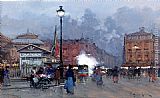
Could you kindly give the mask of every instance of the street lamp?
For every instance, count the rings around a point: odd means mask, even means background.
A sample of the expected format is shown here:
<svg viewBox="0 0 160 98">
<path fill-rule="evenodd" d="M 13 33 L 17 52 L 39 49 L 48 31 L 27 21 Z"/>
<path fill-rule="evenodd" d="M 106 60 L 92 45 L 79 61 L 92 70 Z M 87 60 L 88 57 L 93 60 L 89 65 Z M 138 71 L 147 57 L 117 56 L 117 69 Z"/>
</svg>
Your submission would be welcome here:
<svg viewBox="0 0 160 98">
<path fill-rule="evenodd" d="M 61 79 L 63 79 L 63 65 L 62 52 L 62 19 L 65 13 L 65 10 L 62 9 L 63 6 L 59 6 L 59 10 L 58 8 L 57 13 L 60 18 L 60 61 L 61 75 Z"/>
</svg>

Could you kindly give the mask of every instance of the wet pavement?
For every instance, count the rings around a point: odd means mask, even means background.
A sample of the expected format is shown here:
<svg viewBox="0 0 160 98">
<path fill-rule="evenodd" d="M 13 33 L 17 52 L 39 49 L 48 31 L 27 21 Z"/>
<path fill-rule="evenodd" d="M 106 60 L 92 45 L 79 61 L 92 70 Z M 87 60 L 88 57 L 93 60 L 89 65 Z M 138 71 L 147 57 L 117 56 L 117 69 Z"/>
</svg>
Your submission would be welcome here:
<svg viewBox="0 0 160 98">
<path fill-rule="evenodd" d="M 147 79 L 143 79 L 140 81 L 134 80 L 122 79 L 118 82 L 120 83 L 112 83 L 112 80 L 104 77 L 103 79 L 104 81 L 104 85 L 97 87 L 96 83 L 95 82 L 90 80 L 90 79 L 85 83 L 77 83 L 75 87 L 75 94 L 73 95 L 68 95 L 63 88 L 63 85 L 59 86 L 53 86 L 47 89 L 38 89 L 30 88 L 28 82 L 12 82 L 12 85 L 8 87 L 3 87 L 1 91 L 0 92 L 0 98 L 160 98 L 160 92 L 159 94 L 160 88 L 160 82 L 158 81 L 154 83 L 150 82 L 149 83 Z"/>
</svg>

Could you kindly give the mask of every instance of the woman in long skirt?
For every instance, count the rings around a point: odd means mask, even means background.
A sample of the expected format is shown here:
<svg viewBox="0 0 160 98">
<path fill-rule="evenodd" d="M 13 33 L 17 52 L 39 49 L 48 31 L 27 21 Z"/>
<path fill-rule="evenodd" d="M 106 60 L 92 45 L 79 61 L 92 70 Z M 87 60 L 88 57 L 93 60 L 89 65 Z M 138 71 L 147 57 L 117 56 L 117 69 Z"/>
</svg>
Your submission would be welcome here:
<svg viewBox="0 0 160 98">
<path fill-rule="evenodd" d="M 66 89 L 67 93 L 72 94 L 74 94 L 74 85 L 72 77 L 68 77 L 67 81 L 66 82 Z"/>
<path fill-rule="evenodd" d="M 66 73 L 66 79 L 65 88 L 67 93 L 70 94 L 74 94 L 74 81 L 75 83 L 74 79 L 75 81 L 74 77 L 74 73 L 72 69 L 72 67 L 73 66 L 69 65 L 69 68 Z"/>
</svg>

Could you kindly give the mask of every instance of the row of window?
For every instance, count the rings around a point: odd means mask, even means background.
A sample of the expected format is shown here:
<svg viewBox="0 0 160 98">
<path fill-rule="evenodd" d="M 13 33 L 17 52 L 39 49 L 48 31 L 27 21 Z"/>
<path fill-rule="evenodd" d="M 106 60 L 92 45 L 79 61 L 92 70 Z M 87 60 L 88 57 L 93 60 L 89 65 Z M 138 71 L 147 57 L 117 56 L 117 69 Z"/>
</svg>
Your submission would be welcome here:
<svg viewBox="0 0 160 98">
<path fill-rule="evenodd" d="M 141 36 L 128 36 L 127 38 L 128 40 L 132 40 L 132 39 L 136 40 L 141 39 L 139 40 L 148 39 L 152 39 L 153 38 L 152 35 L 146 35 L 148 36 L 143 35 L 145 36 L 139 35 Z"/>
<path fill-rule="evenodd" d="M 136 60 L 136 61 L 140 63 L 141 62 L 149 62 L 149 60 L 147 59 L 143 60 Z M 135 62 L 135 60 L 129 59 L 128 61 L 131 62 Z"/>
<path fill-rule="evenodd" d="M 136 41 L 138 42 L 132 41 L 133 42 L 129 41 L 126 41 L 125 46 L 132 47 L 136 46 L 134 45 L 138 46 L 142 46 L 146 47 L 144 46 L 154 45 L 154 41 L 150 40 L 146 40 L 142 41 Z"/>
<path fill-rule="evenodd" d="M 28 58 L 23 57 L 22 60 L 33 60 L 31 61 L 38 60 L 42 60 L 42 58 L 40 57 Z"/>
<path fill-rule="evenodd" d="M 141 46 L 148 47 L 151 42 L 152 45 L 151 41 L 150 43 L 148 42 L 144 42 L 142 43 L 138 43 L 134 44 L 137 46 Z M 135 43 L 126 43 L 126 46 L 129 47 L 133 47 L 135 46 L 131 45 Z"/>
<path fill-rule="evenodd" d="M 142 57 L 142 55 L 136 55 L 136 57 Z M 143 55 L 148 58 L 150 56 L 148 55 Z M 132 57 L 132 55 L 128 55 L 131 57 Z M 135 56 L 134 54 L 133 58 Z"/>
<path fill-rule="evenodd" d="M 138 52 L 142 51 L 140 50 L 142 49 L 135 49 L 137 50 L 129 49 L 128 48 L 128 52 L 131 52 L 132 50 Z M 145 48 L 142 50 L 149 50 L 149 48 Z"/>
</svg>

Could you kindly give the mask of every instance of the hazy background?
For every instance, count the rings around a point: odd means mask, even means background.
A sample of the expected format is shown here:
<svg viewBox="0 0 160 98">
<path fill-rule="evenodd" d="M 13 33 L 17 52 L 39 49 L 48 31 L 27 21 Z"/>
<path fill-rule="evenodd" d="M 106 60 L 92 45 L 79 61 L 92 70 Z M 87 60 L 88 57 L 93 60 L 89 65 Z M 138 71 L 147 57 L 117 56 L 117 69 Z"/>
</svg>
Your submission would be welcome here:
<svg viewBox="0 0 160 98">
<path fill-rule="evenodd" d="M 59 18 L 57 15 L 56 10 L 59 9 L 59 5 L 63 5 L 66 12 L 66 14 L 63 20 L 63 35 L 64 39 L 77 39 L 82 37 L 87 38 L 96 43 L 97 46 L 116 56 L 122 56 L 123 44 L 123 38 L 125 33 L 132 33 L 136 31 L 139 31 L 139 27 L 145 26 L 146 31 L 154 31 L 155 24 L 159 28 L 158 23 L 160 23 L 160 0 L 21 0 L 17 1 L 15 0 L 13 1 L 1 1 L 1 22 L 2 24 L 0 29 L 2 33 L 11 38 L 14 38 L 16 35 L 26 33 L 28 28 L 32 32 L 39 35 L 43 39 L 53 39 L 54 26 L 56 25 L 59 26 Z"/>
</svg>

